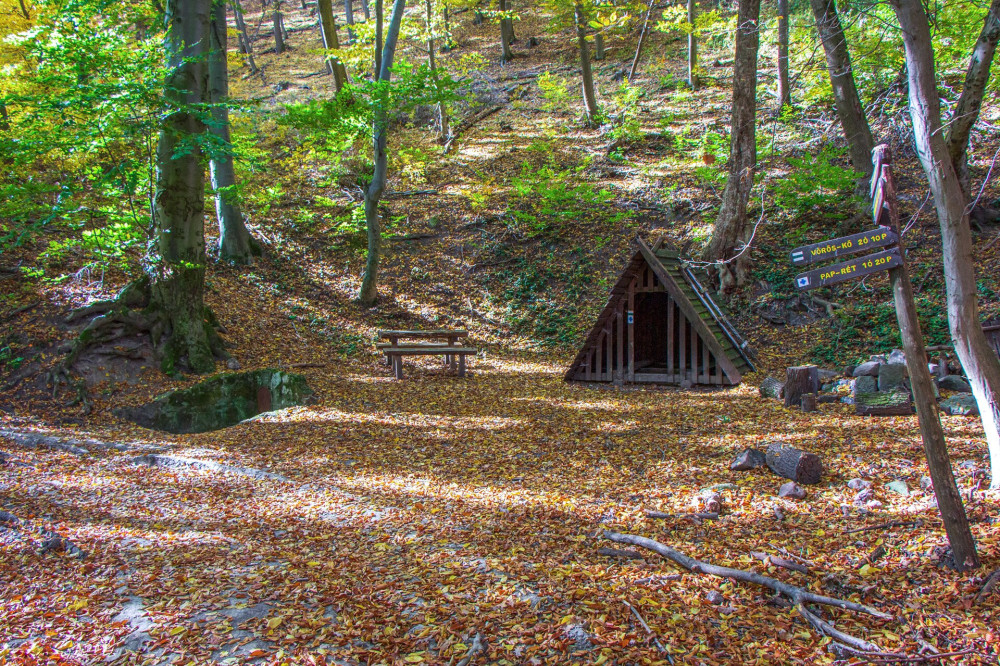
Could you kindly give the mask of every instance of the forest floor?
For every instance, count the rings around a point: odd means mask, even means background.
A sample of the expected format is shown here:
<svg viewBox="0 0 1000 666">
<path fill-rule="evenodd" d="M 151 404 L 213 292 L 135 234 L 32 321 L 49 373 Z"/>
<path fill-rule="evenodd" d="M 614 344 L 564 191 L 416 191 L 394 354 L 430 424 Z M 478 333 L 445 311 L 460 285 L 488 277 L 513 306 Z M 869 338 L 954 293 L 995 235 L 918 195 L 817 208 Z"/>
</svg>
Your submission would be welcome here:
<svg viewBox="0 0 1000 666">
<path fill-rule="evenodd" d="M 645 535 L 708 562 L 754 571 L 821 593 L 863 602 L 893 616 L 891 621 L 835 609 L 823 612 L 838 628 L 912 660 L 950 652 L 959 663 L 996 663 L 1000 652 L 1000 589 L 984 590 L 989 574 L 1000 569 L 999 495 L 984 491 L 989 462 L 977 419 L 942 417 L 983 565 L 976 572 L 953 572 L 932 492 L 920 488 L 925 469 L 916 417 L 861 418 L 839 403 L 806 415 L 758 397 L 755 374 L 739 387 L 721 390 L 618 390 L 567 384 L 562 377 L 582 332 L 599 309 L 635 234 L 667 234 L 678 245 L 701 238 L 711 219 L 712 189 L 693 174 L 713 148 L 701 140 L 667 159 L 655 141 L 628 147 L 625 160 L 608 160 L 608 136 L 579 126 L 569 113 L 544 111 L 533 76 L 575 56 L 564 36 L 542 34 L 541 17 L 519 22 L 518 58 L 504 70 L 492 64 L 482 78 L 502 90 L 503 110 L 467 130 L 447 161 L 428 163 L 418 178 L 393 180 L 395 190 L 434 189 L 436 193 L 387 199 L 390 216 L 397 218 L 383 267 L 383 304 L 368 312 L 352 303 L 363 261 L 355 233 L 329 237 L 337 221 L 320 205 L 322 195 L 342 206 L 354 195 L 350 185 L 319 186 L 319 167 L 288 148 L 278 126 L 262 146 L 274 156 L 266 178 L 282 186 L 267 209 L 248 208 L 269 255 L 249 269 L 213 267 L 207 296 L 243 369 L 298 366 L 316 392 L 316 403 L 260 416 L 222 431 L 170 436 L 132 426 L 110 412 L 198 379 L 112 375 L 92 388 L 89 414 L 29 376 L 0 396 L 0 601 L 0 663 L 237 663 L 440 664 L 833 663 L 839 659 L 795 611 L 765 588 L 680 570 L 647 551 L 632 558 L 599 554 L 605 530 Z M 42 284 L 0 274 L 10 285 L 25 364 L 42 371 L 60 360 L 54 349 L 70 334 L 57 323 L 69 308 L 113 291 L 111 279 Z M 406 361 L 406 379 L 395 380 L 373 351 L 375 329 L 466 326 L 481 353 L 461 380 L 433 361 Z M 308 13 L 291 13 L 291 54 L 258 56 L 266 75 L 234 85 L 238 93 L 278 102 L 327 93 Z M 538 229 L 505 212 L 532 203 L 511 194 L 511 180 L 550 187 L 552 175 L 536 175 L 553 161 L 615 196 L 580 208 L 572 219 L 550 218 Z M 802 501 L 777 498 L 782 480 L 764 471 L 732 472 L 728 464 L 743 448 L 785 441 L 823 456 L 827 473 Z M 799 362 L 828 321 L 793 328 L 765 325 L 747 306 L 738 311 L 768 371 Z M 725 121 L 726 88 L 709 86 L 697 95 L 662 92 L 687 110 L 646 130 L 706 135 Z M 464 27 L 458 43 L 496 60 L 495 26 Z M 931 263 L 936 243 L 932 216 L 926 213 L 911 235 L 916 255 Z M 1000 270 L 1000 246 L 982 237 L 983 288 L 994 289 Z M 718 520 L 692 520 L 697 495 L 712 486 L 723 496 Z M 147 453 L 220 463 L 224 470 L 142 464 Z M 871 481 L 873 503 L 860 501 L 846 483 L 855 477 Z M 610 89 L 627 49 L 601 68 L 600 83 Z M 864 354 L 871 339 L 848 330 L 844 345 Z M 72 542 L 86 557 L 52 547 L 51 531 Z M 51 435 L 77 448 L 53 448 L 22 433 Z M 678 45 L 669 41 L 652 59 L 660 69 Z M 765 226 L 761 232 L 784 240 L 788 231 Z M 541 39 L 535 51 L 523 47 L 533 30 Z M 774 565 L 784 559 L 803 565 L 799 570 Z M 567 200 L 586 196 L 573 182 Z M 674 515 L 650 520 L 647 509 Z M 905 480 L 906 494 L 888 484 Z M 919 208 L 919 191 L 905 205 Z"/>
</svg>

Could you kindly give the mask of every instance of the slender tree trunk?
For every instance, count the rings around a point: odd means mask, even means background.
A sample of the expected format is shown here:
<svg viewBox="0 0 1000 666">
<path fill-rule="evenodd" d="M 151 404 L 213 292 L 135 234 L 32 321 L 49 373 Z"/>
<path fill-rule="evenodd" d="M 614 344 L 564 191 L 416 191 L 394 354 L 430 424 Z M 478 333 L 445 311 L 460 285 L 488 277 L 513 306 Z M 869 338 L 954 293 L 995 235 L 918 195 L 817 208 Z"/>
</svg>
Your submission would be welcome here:
<svg viewBox="0 0 1000 666">
<path fill-rule="evenodd" d="M 356 37 L 353 28 L 354 24 L 353 7 L 353 0 L 344 0 L 345 14 L 345 22 L 347 26 L 347 33 L 348 35 L 347 44 L 352 45 L 356 42 Z"/>
<path fill-rule="evenodd" d="M 578 3 L 575 6 L 575 18 L 579 53 L 582 75 L 582 88 L 584 104 L 588 125 L 595 122 L 599 112 L 596 100 L 596 95 L 591 66 L 588 43 L 586 39 L 586 19 L 582 5 Z"/>
<path fill-rule="evenodd" d="M 154 211 L 158 256 L 150 263 L 151 293 L 150 310 L 157 313 L 162 323 L 154 333 L 154 342 L 160 349 L 164 371 L 172 372 L 183 362 L 195 372 L 207 372 L 215 367 L 203 296 L 206 261 L 204 226 L 204 177 L 197 137 L 207 131 L 198 107 L 209 101 L 207 61 L 212 0 L 168 0 L 166 10 L 166 45 L 168 72 L 164 95 L 169 110 L 164 119 L 157 149 L 157 167 Z"/>
<path fill-rule="evenodd" d="M 212 0 L 211 38 L 209 60 L 209 91 L 212 108 L 212 132 L 218 140 L 209 164 L 212 188 L 214 192 L 219 232 L 220 259 L 239 264 L 250 264 L 255 250 L 260 251 L 246 227 L 236 193 L 236 183 L 229 126 L 228 95 L 226 0 Z"/>
<path fill-rule="evenodd" d="M 366 22 L 370 20 L 370 8 L 368 0 L 361 0 L 362 8 L 365 19 Z"/>
<path fill-rule="evenodd" d="M 756 163 L 756 143 L 755 138 L 757 67 L 759 43 L 759 22 L 760 0 L 740 0 L 739 7 L 735 51 L 731 125 L 731 140 L 728 176 L 714 230 L 704 255 L 709 261 L 730 260 L 739 253 L 739 245 L 744 241 L 747 221 L 747 206 L 754 179 Z M 718 268 L 720 290 L 727 292 L 745 281 L 749 265 L 748 255 L 745 253 Z"/>
<path fill-rule="evenodd" d="M 336 21 L 333 13 L 332 0 L 318 0 L 321 33 L 325 50 L 329 51 L 339 49 Z M 325 60 L 328 72 L 334 76 L 335 88 L 338 92 L 344 87 L 347 78 L 345 67 L 338 57 L 328 54 Z"/>
<path fill-rule="evenodd" d="M 646 13 L 644 18 L 643 25 L 638 41 L 636 51 L 629 73 L 628 78 L 630 82 L 634 81 L 644 45 L 649 31 L 649 21 L 655 0 L 651 0 L 648 4 Z"/>
<path fill-rule="evenodd" d="M 603 36 L 600 32 L 594 34 L 594 41 L 595 51 L 593 61 L 601 61 L 605 59 L 605 48 Z"/>
<path fill-rule="evenodd" d="M 376 79 L 381 75 L 381 66 L 383 50 L 383 29 L 384 17 L 383 0 L 376 0 L 376 25 L 375 36 L 374 65 L 373 72 Z"/>
<path fill-rule="evenodd" d="M 908 74 L 910 113 L 918 156 L 925 171 L 936 206 L 942 237 L 944 269 L 950 329 L 954 345 L 977 402 L 991 459 L 991 488 L 1000 489 L 1000 360 L 990 346 L 981 327 L 966 195 L 963 191 L 942 132 L 939 95 L 937 91 L 933 52 L 928 20 L 920 0 L 891 0 L 903 32 Z"/>
<path fill-rule="evenodd" d="M 691 31 L 688 36 L 688 83 L 692 90 L 698 89 L 698 78 L 696 73 L 698 62 L 698 57 L 697 36 L 694 28 L 696 19 L 696 0 L 687 0 L 687 20 L 691 27 Z"/>
<path fill-rule="evenodd" d="M 501 13 L 500 24 L 502 52 L 501 63 L 505 64 L 511 61 L 512 54 L 510 46 L 512 42 L 511 35 L 509 31 L 510 25 L 508 21 L 505 17 L 505 14 L 508 10 L 508 0 L 499 0 L 499 9 Z"/>
<path fill-rule="evenodd" d="M 433 23 L 433 15 L 432 0 L 425 0 L 426 12 L 427 45 L 428 55 L 428 63 L 435 86 L 438 81 L 435 61 Z M 439 134 L 439 140 L 442 144 L 446 143 L 450 138 L 450 130 L 447 109 L 443 102 L 438 102 L 437 107 L 440 133 Z"/>
<path fill-rule="evenodd" d="M 810 0 L 820 38 L 823 45 L 835 100 L 836 109 L 844 131 L 854 169 L 861 177 L 862 183 L 870 177 L 872 168 L 870 155 L 874 145 L 871 131 L 856 88 L 847 41 L 838 16 L 835 0 Z"/>
<path fill-rule="evenodd" d="M 442 47 L 442 52 L 446 52 L 451 50 L 453 45 L 449 22 L 449 16 L 450 12 L 448 3 L 443 1 L 443 11 L 442 11 L 444 35 L 445 42 Z"/>
<path fill-rule="evenodd" d="M 1000 0 L 994 0 L 984 22 L 984 26 L 972 52 L 962 93 L 955 107 L 948 129 L 947 142 L 950 156 L 964 194 L 969 198 L 968 148 L 971 131 L 979 116 L 985 89 L 990 74 L 990 70 L 1000 36 Z"/>
<path fill-rule="evenodd" d="M 242 10 L 240 0 L 233 0 L 231 2 L 235 20 L 240 38 L 241 50 L 247 57 L 251 75 L 256 74 L 258 70 L 254 59 L 252 46 Z"/>
<path fill-rule="evenodd" d="M 5 131 L 9 130 L 9 117 L 7 108 L 4 102 L 0 101 L 0 131 Z"/>
<path fill-rule="evenodd" d="M 779 107 L 791 106 L 791 93 L 789 83 L 789 56 L 788 52 L 789 42 L 789 29 L 788 25 L 789 13 L 788 0 L 778 0 L 778 84 L 778 91 Z"/>
<path fill-rule="evenodd" d="M 378 208 L 386 184 L 387 174 L 387 151 L 388 117 L 387 110 L 379 105 L 375 111 L 373 122 L 373 134 L 374 170 L 372 179 L 366 188 L 364 201 L 368 241 L 368 254 L 358 300 L 365 307 L 372 307 L 378 300 L 377 275 L 381 252 L 381 229 Z M 375 76 L 380 80 L 389 82 L 405 6 L 405 0 L 395 0 L 389 28 L 385 38 L 384 48 L 377 48 L 375 54 L 379 64 L 375 70 Z M 377 0 L 376 9 L 377 35 L 376 44 L 381 47 L 382 0 Z"/>
<path fill-rule="evenodd" d="M 275 0 L 274 9 L 272 14 L 273 24 L 273 33 L 276 45 L 274 53 L 279 54 L 283 53 L 285 49 L 284 34 L 282 23 L 282 17 L 280 7 L 280 0 Z"/>
</svg>

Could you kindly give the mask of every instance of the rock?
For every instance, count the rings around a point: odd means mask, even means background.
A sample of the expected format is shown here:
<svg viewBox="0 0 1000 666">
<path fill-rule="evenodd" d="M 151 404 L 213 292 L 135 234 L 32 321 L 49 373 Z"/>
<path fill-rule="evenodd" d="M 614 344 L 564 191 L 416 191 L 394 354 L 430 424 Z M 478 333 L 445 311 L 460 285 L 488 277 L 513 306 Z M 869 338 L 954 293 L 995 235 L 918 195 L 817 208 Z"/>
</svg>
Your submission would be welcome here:
<svg viewBox="0 0 1000 666">
<path fill-rule="evenodd" d="M 241 367 L 240 363 L 235 358 L 231 357 L 226 361 L 226 365 L 229 370 L 234 371 L 239 370 Z"/>
<path fill-rule="evenodd" d="M 893 391 L 894 392 L 858 393 L 855 397 L 855 410 L 857 415 L 874 416 L 898 416 L 911 415 L 913 411 L 911 396 L 909 391 Z"/>
<path fill-rule="evenodd" d="M 745 471 L 766 466 L 766 454 L 759 450 L 752 448 L 747 448 L 731 462 L 730 469 L 734 471 Z"/>
<path fill-rule="evenodd" d="M 804 499 L 807 493 L 803 488 L 794 482 L 790 481 L 781 486 L 779 490 L 779 497 L 790 499 Z"/>
<path fill-rule="evenodd" d="M 940 407 L 943 412 L 950 415 L 975 416 L 979 414 L 978 406 L 974 397 L 971 393 L 963 393 L 950 396 L 940 403 Z"/>
<path fill-rule="evenodd" d="M 876 362 L 883 364 L 888 362 L 887 357 L 883 354 L 870 355 L 869 361 Z"/>
<path fill-rule="evenodd" d="M 886 484 L 886 488 L 891 491 L 898 494 L 905 496 L 909 496 L 909 489 L 905 481 L 901 480 L 896 480 Z"/>
<path fill-rule="evenodd" d="M 897 349 L 893 349 L 887 357 L 888 364 L 900 364 L 905 365 L 906 361 L 905 352 L 902 350 Z"/>
<path fill-rule="evenodd" d="M 861 376 L 855 379 L 854 379 L 851 385 L 851 394 L 854 395 L 871 393 L 875 393 L 878 389 L 878 380 L 872 376 Z"/>
<path fill-rule="evenodd" d="M 868 376 L 872 376 L 874 377 L 878 375 L 879 367 L 881 363 L 877 361 L 868 361 L 855 367 L 851 375 L 855 377 Z"/>
<path fill-rule="evenodd" d="M 939 389 L 956 392 L 965 393 L 971 393 L 971 387 L 965 379 L 958 375 L 948 375 L 944 377 L 937 378 L 936 383 Z"/>
<path fill-rule="evenodd" d="M 838 379 L 841 375 L 836 371 L 823 368 L 818 368 L 818 376 L 820 381 L 826 383 Z"/>
<path fill-rule="evenodd" d="M 589 650 L 594 647 L 590 639 L 590 635 L 586 630 L 582 624 L 570 624 L 564 630 L 564 635 L 569 639 L 573 641 L 571 648 L 572 652 L 577 652 Z"/>
<path fill-rule="evenodd" d="M 706 593 L 706 600 L 710 603 L 714 605 L 721 605 L 725 600 L 721 593 L 715 590 L 712 590 Z"/>
<path fill-rule="evenodd" d="M 849 489 L 856 490 L 861 490 L 866 489 L 871 487 L 872 485 L 871 481 L 859 478 L 855 478 L 848 481 L 847 485 Z"/>
<path fill-rule="evenodd" d="M 693 504 L 698 510 L 711 513 L 720 513 L 722 509 L 723 503 L 722 497 L 718 492 L 710 491 L 703 491 L 695 500 Z"/>
<path fill-rule="evenodd" d="M 905 365 L 892 363 L 879 365 L 878 380 L 878 390 L 882 392 L 887 392 L 899 389 L 905 389 L 905 380 L 907 376 L 907 370 Z"/>
<path fill-rule="evenodd" d="M 844 367 L 843 376 L 850 377 L 854 376 L 853 373 L 857 366 L 849 365 Z"/>
<path fill-rule="evenodd" d="M 873 511 L 877 511 L 883 507 L 883 503 L 877 500 L 872 500 L 866 502 L 865 506 L 868 510 Z"/>
<path fill-rule="evenodd" d="M 933 483 L 932 479 L 928 476 L 924 475 L 925 476 L 921 476 L 919 483 L 921 490 L 926 491 L 933 489 Z"/>
<path fill-rule="evenodd" d="M 205 380 L 189 388 L 166 392 L 144 406 L 119 408 L 113 412 L 117 415 L 147 428 L 178 434 L 199 433 L 228 427 L 261 413 L 304 404 L 312 397 L 313 392 L 302 375 L 270 369 L 229 374 L 225 373 Z"/>
<path fill-rule="evenodd" d="M 869 488 L 864 488 L 857 493 L 853 501 L 855 504 L 862 505 L 874 499 L 874 493 L 873 489 Z"/>
</svg>

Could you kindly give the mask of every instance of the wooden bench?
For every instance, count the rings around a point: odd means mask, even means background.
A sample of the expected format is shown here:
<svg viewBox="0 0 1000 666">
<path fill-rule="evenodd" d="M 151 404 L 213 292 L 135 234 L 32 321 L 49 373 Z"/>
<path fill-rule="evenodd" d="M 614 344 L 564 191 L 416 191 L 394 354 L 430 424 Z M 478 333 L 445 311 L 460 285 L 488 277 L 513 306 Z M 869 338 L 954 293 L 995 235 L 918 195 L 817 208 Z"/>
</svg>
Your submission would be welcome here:
<svg viewBox="0 0 1000 666">
<path fill-rule="evenodd" d="M 376 343 L 376 349 L 385 356 L 386 364 L 393 367 L 396 378 L 402 379 L 402 357 L 409 355 L 440 355 L 444 357 L 444 362 L 454 370 L 457 368 L 459 376 L 465 376 L 466 355 L 478 353 L 477 349 L 459 345 L 459 339 L 468 336 L 467 330 L 436 329 L 438 330 L 378 330 L 378 336 L 389 341 Z M 410 342 L 400 343 L 400 339 L 408 339 L 425 340 L 429 342 Z"/>
</svg>

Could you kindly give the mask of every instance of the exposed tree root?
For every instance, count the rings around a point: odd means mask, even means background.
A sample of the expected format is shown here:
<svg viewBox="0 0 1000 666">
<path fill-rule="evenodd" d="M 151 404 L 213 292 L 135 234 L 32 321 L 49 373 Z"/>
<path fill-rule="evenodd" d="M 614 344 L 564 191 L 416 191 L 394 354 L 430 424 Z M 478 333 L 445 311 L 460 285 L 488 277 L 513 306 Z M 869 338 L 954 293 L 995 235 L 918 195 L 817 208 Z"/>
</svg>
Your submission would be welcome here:
<svg viewBox="0 0 1000 666">
<path fill-rule="evenodd" d="M 818 632 L 856 650 L 867 652 L 884 654 L 878 646 L 868 641 L 837 630 L 833 625 L 822 619 L 808 608 L 807 604 L 826 605 L 868 614 L 883 619 L 894 619 L 892 616 L 865 605 L 841 599 L 815 594 L 801 588 L 769 577 L 743 570 L 702 562 L 652 539 L 634 535 L 605 531 L 604 537 L 614 542 L 633 545 L 651 550 L 689 571 L 737 580 L 769 588 L 788 598 L 807 622 Z"/>
<path fill-rule="evenodd" d="M 150 447 L 142 445 L 138 442 L 128 443 L 108 442 L 90 438 L 84 439 L 47 435 L 35 432 L 0 429 L 0 437 L 10 440 L 21 446 L 32 448 L 46 448 L 63 451 L 80 456 L 88 455 L 92 453 L 91 449 L 112 449 L 120 451 L 131 451 Z"/>
<path fill-rule="evenodd" d="M 291 482 L 288 478 L 282 475 L 253 468 L 233 466 L 211 461 L 207 461 L 184 457 L 152 454 L 148 454 L 131 459 L 133 463 L 153 467 L 165 467 L 188 468 L 219 473 L 229 473 L 240 476 L 256 479 L 264 479 L 285 482 Z"/>
</svg>

